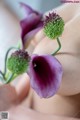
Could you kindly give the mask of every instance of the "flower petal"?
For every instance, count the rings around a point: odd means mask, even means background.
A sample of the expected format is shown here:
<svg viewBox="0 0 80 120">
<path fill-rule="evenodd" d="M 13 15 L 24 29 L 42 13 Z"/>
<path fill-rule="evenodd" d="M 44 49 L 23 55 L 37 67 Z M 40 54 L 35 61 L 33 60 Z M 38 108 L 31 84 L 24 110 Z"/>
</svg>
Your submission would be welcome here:
<svg viewBox="0 0 80 120">
<path fill-rule="evenodd" d="M 43 21 L 41 20 L 37 26 L 38 27 L 43 27 Z"/>
<path fill-rule="evenodd" d="M 26 49 L 29 44 L 34 36 L 42 27 L 39 27 L 31 31 L 27 34 L 25 36 L 23 40 L 23 48 Z"/>
<path fill-rule="evenodd" d="M 44 98 L 48 98 L 54 95 L 57 91 L 60 85 L 62 78 L 62 73 L 63 73 L 61 64 L 59 62 L 56 58 L 50 55 L 43 55 L 41 56 L 37 55 L 33 55 L 32 58 L 31 63 L 30 61 L 29 75 L 31 79 L 30 80 L 31 85 L 32 87 L 37 93 L 40 97 Z"/>
<path fill-rule="evenodd" d="M 41 16 L 39 16 L 33 13 L 34 14 L 31 14 L 20 22 L 20 23 L 22 30 L 22 32 L 21 35 L 23 41 L 25 35 L 32 30 L 36 28 L 36 27 L 39 23 L 41 19 Z"/>
<path fill-rule="evenodd" d="M 38 12 L 34 10 L 29 6 L 26 4 L 22 2 L 20 2 L 20 6 L 23 8 L 26 15 L 26 17 L 31 14 L 34 13 L 37 15 L 40 15 L 41 17 L 41 13 Z"/>
<path fill-rule="evenodd" d="M 30 39 L 30 34 L 31 34 L 32 37 L 32 34 L 37 32 L 39 30 L 35 30 L 37 27 L 41 27 L 43 24 L 42 20 L 43 14 L 40 13 L 34 10 L 30 7 L 24 3 L 20 2 L 20 6 L 24 9 L 25 14 L 26 14 L 24 19 L 20 21 L 21 29 L 22 29 L 21 34 L 22 42 L 24 47 L 25 39 L 25 35 L 27 35 L 27 39 L 29 37 Z M 33 30 L 36 32 L 32 32 Z M 30 32 L 32 33 L 28 33 Z"/>
<path fill-rule="evenodd" d="M 26 15 L 27 16 L 34 12 L 34 11 L 31 7 L 26 4 L 22 2 L 20 2 L 20 6 L 23 8 Z"/>
</svg>

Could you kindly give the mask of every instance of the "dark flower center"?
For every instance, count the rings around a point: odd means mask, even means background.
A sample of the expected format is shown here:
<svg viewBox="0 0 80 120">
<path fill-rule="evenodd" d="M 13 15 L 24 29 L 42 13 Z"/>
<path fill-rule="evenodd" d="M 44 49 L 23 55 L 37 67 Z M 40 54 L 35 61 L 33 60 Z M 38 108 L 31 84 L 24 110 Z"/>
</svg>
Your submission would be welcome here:
<svg viewBox="0 0 80 120">
<path fill-rule="evenodd" d="M 34 60 L 33 61 L 33 68 L 35 72 L 35 74 L 38 79 L 37 80 L 39 81 L 37 81 L 41 87 L 42 88 L 45 86 L 49 85 L 54 77 L 55 77 L 55 72 L 53 75 L 53 73 L 50 66 L 49 67 L 49 62 L 48 64 L 47 59 L 46 61 L 43 57 L 39 56 L 37 58 L 36 56 Z"/>
</svg>

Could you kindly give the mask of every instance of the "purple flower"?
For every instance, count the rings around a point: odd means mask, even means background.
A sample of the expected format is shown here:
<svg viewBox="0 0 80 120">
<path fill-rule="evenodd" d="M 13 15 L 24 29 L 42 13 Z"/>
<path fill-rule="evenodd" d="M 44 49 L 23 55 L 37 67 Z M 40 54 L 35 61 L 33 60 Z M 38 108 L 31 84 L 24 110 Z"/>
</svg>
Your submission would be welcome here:
<svg viewBox="0 0 80 120">
<path fill-rule="evenodd" d="M 20 24 L 22 29 L 21 36 L 24 49 L 25 47 L 28 43 L 31 38 L 43 27 L 43 24 L 42 19 L 43 15 L 29 7 L 29 6 L 21 2 L 20 5 L 24 10 L 26 15 L 26 16 L 22 21 L 21 19 Z"/>
<path fill-rule="evenodd" d="M 48 98 L 54 95 L 57 91 L 60 85 L 62 78 L 62 74 L 63 72 L 62 67 L 58 60 L 54 57 L 50 55 L 41 55 L 43 56 L 37 55 L 32 55 L 30 63 L 29 69 L 30 83 L 32 87 L 37 93 L 41 98 Z"/>
</svg>

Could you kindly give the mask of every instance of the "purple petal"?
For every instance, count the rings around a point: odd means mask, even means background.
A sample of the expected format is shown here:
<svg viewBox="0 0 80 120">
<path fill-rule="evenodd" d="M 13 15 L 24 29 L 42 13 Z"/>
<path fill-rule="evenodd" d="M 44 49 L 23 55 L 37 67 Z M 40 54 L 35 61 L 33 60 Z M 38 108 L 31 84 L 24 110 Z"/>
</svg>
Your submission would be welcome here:
<svg viewBox="0 0 80 120">
<path fill-rule="evenodd" d="M 25 36 L 23 40 L 23 48 L 27 48 L 27 47 L 31 41 L 34 36 L 42 27 L 39 27 L 31 31 L 27 34 Z"/>
<path fill-rule="evenodd" d="M 43 16 L 44 15 L 34 10 L 30 7 L 24 3 L 20 2 L 20 6 L 24 9 L 24 13 L 27 15 L 25 15 L 26 17 L 22 20 L 20 21 L 21 29 L 22 29 L 21 34 L 22 42 L 24 47 L 25 39 L 25 38 L 32 38 L 34 32 L 35 35 L 36 32 L 38 32 L 38 30 L 35 30 L 37 28 L 42 26 L 43 22 L 41 21 Z M 32 32 L 33 30 L 35 31 L 33 32 Z M 27 35 L 27 37 L 24 36 Z M 30 31 L 31 33 L 29 33 Z M 30 36 L 31 34 L 31 37 Z"/>
<path fill-rule="evenodd" d="M 57 91 L 60 85 L 62 78 L 62 73 L 63 73 L 61 64 L 59 62 L 56 58 L 50 55 L 44 55 L 40 56 L 36 55 L 33 55 L 30 63 L 29 73 L 30 79 L 31 77 L 30 82 L 32 87 L 37 93 L 40 97 L 44 98 L 48 98 L 54 95 Z"/>
<path fill-rule="evenodd" d="M 41 16 L 37 16 L 37 15 L 33 13 L 34 14 L 31 14 L 26 18 L 20 22 L 20 23 L 22 30 L 22 34 L 21 35 L 23 41 L 25 35 L 32 30 L 36 28 L 36 27 L 39 23 L 41 19 Z"/>
<path fill-rule="evenodd" d="M 34 10 L 29 6 L 26 4 L 22 2 L 20 2 L 20 6 L 23 8 L 26 15 L 27 16 L 33 13 L 35 13 L 37 15 L 42 15 L 40 13 Z"/>
<path fill-rule="evenodd" d="M 37 26 L 38 27 L 43 27 L 43 21 L 41 20 Z"/>
<path fill-rule="evenodd" d="M 20 6 L 23 8 L 26 15 L 27 16 L 35 11 L 29 6 L 22 2 L 20 2 Z"/>
</svg>

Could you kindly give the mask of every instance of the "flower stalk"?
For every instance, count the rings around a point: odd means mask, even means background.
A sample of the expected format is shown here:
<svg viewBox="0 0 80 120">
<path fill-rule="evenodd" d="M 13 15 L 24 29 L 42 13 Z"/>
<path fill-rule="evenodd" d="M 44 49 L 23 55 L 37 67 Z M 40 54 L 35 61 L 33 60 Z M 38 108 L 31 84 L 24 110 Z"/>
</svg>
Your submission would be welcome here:
<svg viewBox="0 0 80 120">
<path fill-rule="evenodd" d="M 59 38 L 57 38 L 58 47 L 56 51 L 51 54 L 51 55 L 55 56 L 61 48 L 61 44 Z"/>
<path fill-rule="evenodd" d="M 6 84 L 10 83 L 13 79 L 14 77 L 14 73 L 12 73 L 11 75 L 10 73 L 10 77 L 6 82 Z"/>
</svg>

